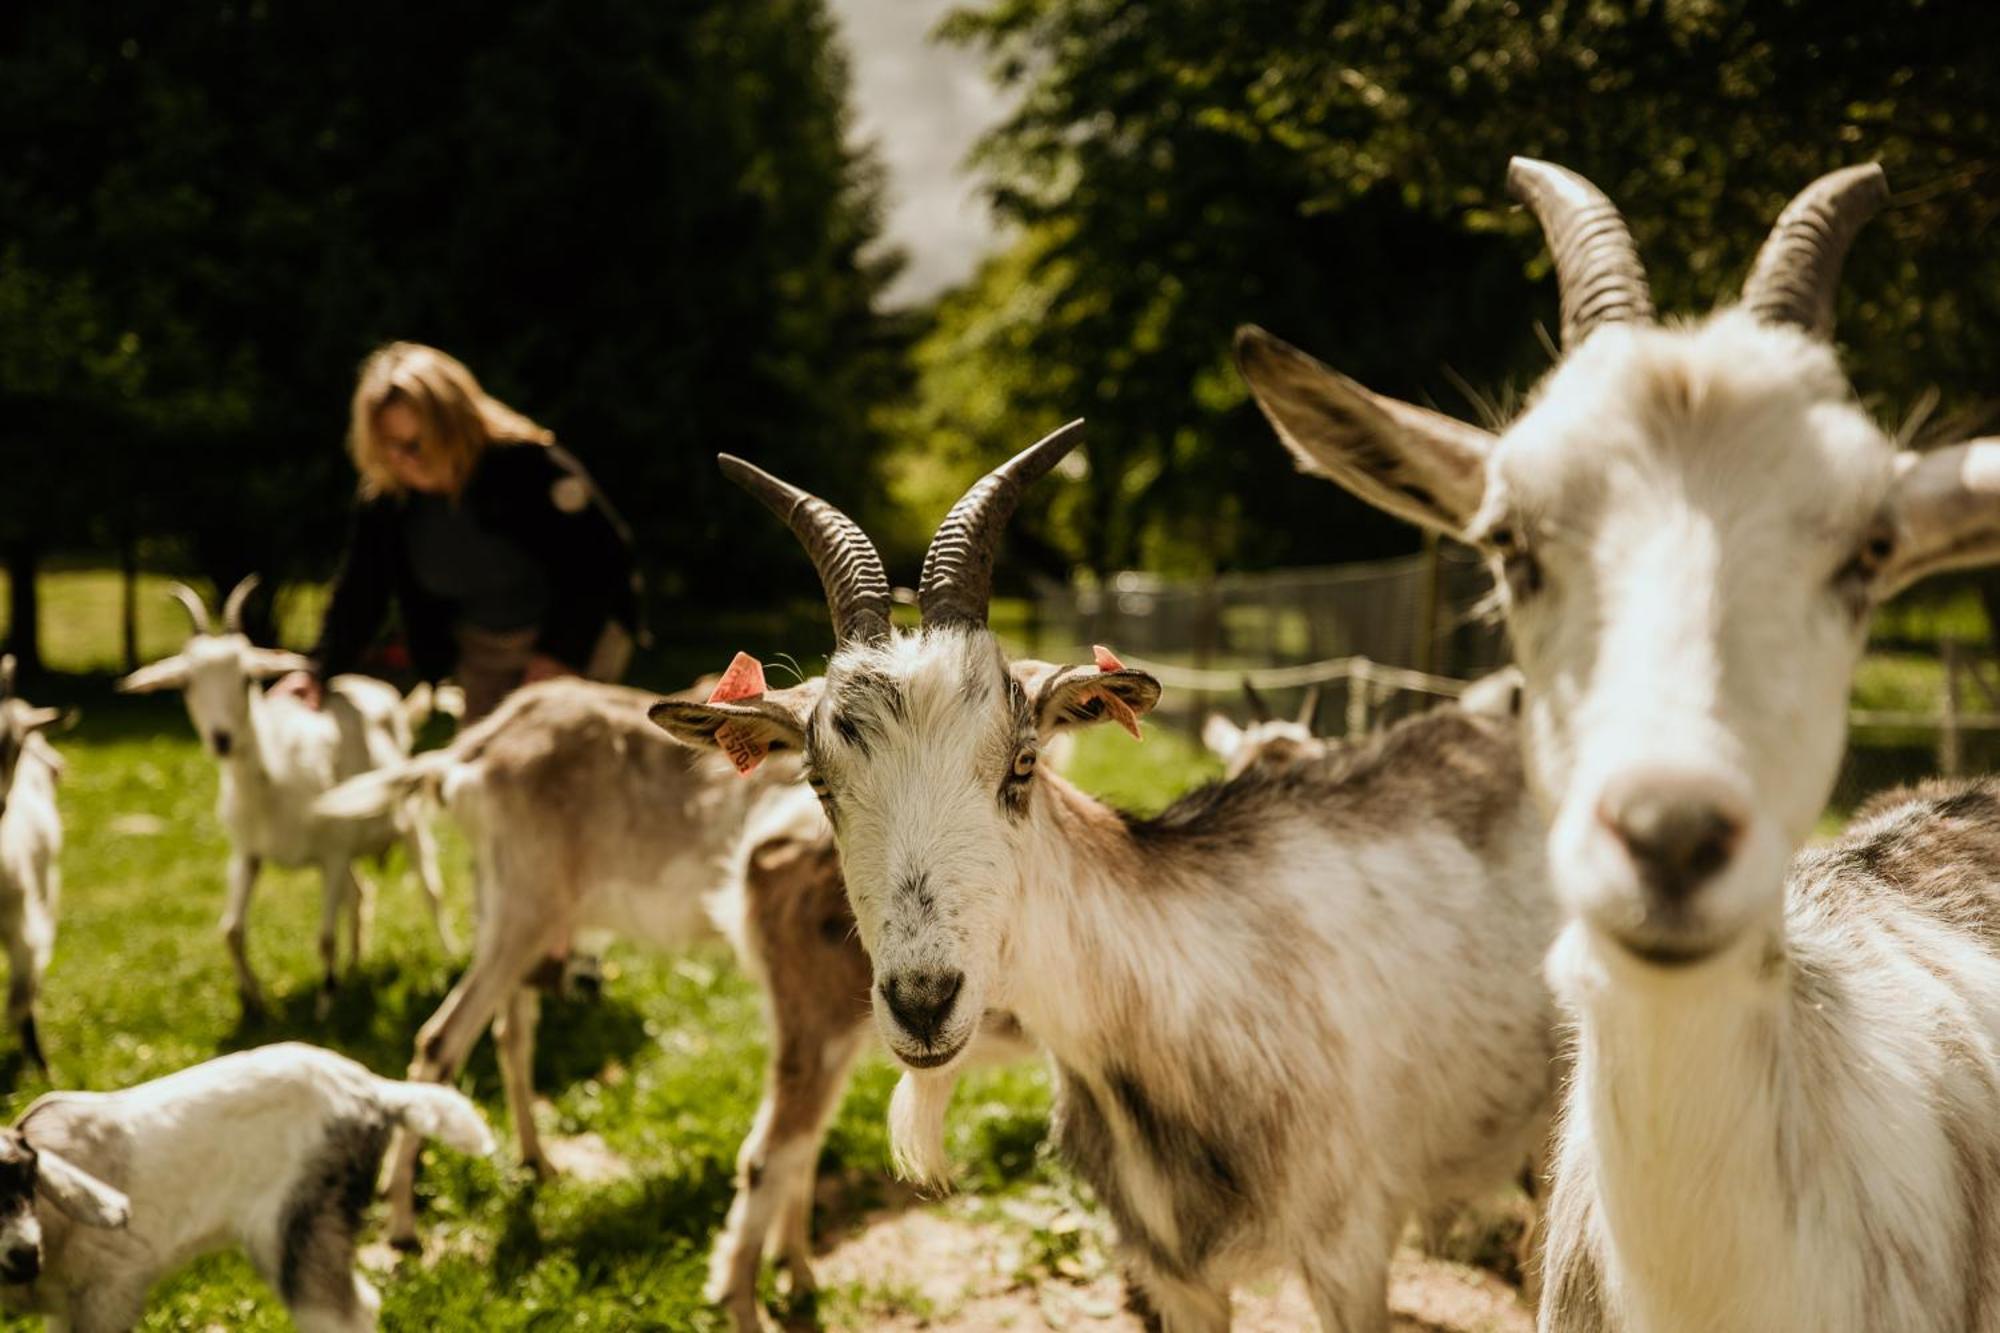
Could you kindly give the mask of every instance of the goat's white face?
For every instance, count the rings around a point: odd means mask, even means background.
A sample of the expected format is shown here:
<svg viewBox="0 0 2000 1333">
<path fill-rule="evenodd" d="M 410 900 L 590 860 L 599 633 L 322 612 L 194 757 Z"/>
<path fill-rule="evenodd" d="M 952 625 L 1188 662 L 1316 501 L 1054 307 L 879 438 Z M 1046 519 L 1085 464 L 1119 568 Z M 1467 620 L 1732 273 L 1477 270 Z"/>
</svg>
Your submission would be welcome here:
<svg viewBox="0 0 2000 1333">
<path fill-rule="evenodd" d="M 35 1206 L 37 1198 L 46 1200 L 72 1221 L 88 1226 L 115 1230 L 128 1224 L 130 1207 L 127 1197 L 50 1152 L 37 1152 L 18 1128 L 0 1129 L 0 1285 L 31 1283 L 39 1276 L 43 1261 L 43 1231 Z"/>
<path fill-rule="evenodd" d="M 1158 699 L 1158 682 L 1101 654 L 1093 666 L 1008 661 L 993 634 L 978 626 L 954 625 L 845 645 L 830 661 L 822 691 L 760 693 L 753 703 L 662 703 L 652 716 L 684 743 L 720 746 L 752 764 L 773 750 L 804 749 L 808 778 L 833 823 L 849 897 L 874 970 L 876 1026 L 893 1054 L 912 1069 L 942 1069 L 962 1053 L 987 1009 L 1007 1006 L 1005 961 L 1019 923 L 1022 883 L 1033 867 L 1041 749 L 1061 728 L 1117 718 L 1130 725 Z"/>
<path fill-rule="evenodd" d="M 1781 910 L 1783 864 L 1808 833 L 1835 780 L 1844 736 L 1845 699 L 1893 529 L 1888 504 L 1895 450 L 1856 405 L 1827 345 L 1732 311 L 1695 328 L 1606 326 L 1575 351 L 1491 452 L 1482 502 L 1464 534 L 1489 553 L 1527 688 L 1525 714 L 1530 777 L 1551 819 L 1551 860 L 1564 906 L 1642 957 L 1662 962 L 1705 956 Z"/>
<path fill-rule="evenodd" d="M 258 647 L 239 631 L 220 634 L 197 633 L 191 636 L 180 653 L 132 673 L 117 684 L 120 692 L 141 693 L 170 689 L 181 690 L 191 723 L 207 751 L 218 757 L 229 757 L 246 732 L 249 712 L 249 692 L 263 681 L 309 665 L 305 658 L 289 652 Z"/>
<path fill-rule="evenodd" d="M 1692 326 L 1653 324 L 1634 260 L 1612 260 L 1578 282 L 1589 298 L 1565 306 L 1567 356 L 1501 437 L 1377 396 L 1255 329 L 1239 336 L 1239 363 L 1267 417 L 1305 469 L 1332 478 L 1380 507 L 1477 546 L 1490 558 L 1523 676 L 1529 775 L 1551 820 L 1550 852 L 1557 893 L 1570 914 L 1638 960 L 1665 967 L 1707 959 L 1781 914 L 1783 868 L 1823 805 L 1835 778 L 1844 739 L 1846 696 L 1874 604 L 1935 569 L 2000 562 L 2000 441 L 1974 442 L 1920 457 L 1899 453 L 1857 405 L 1823 332 L 1831 312 L 1825 254 L 1759 284 L 1769 256 L 1854 225 L 1851 205 L 1815 206 L 1822 225 L 1776 229 L 1739 307 Z M 1608 243 L 1605 206 L 1585 210 L 1560 258 Z M 1616 301 L 1624 317 L 1587 325 L 1578 312 Z M 1855 173 L 1838 173 L 1832 194 L 1855 198 Z"/>
</svg>

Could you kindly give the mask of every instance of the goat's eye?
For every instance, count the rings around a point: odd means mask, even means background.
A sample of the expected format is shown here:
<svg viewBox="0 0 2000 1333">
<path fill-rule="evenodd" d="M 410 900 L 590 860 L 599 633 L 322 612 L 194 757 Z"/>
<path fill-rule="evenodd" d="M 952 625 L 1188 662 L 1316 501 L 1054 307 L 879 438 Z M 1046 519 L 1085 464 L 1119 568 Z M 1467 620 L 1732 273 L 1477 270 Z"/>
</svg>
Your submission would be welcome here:
<svg viewBox="0 0 2000 1333">
<path fill-rule="evenodd" d="M 1502 525 L 1489 530 L 1483 542 L 1500 560 L 1510 594 L 1517 599 L 1528 597 L 1540 591 L 1544 583 L 1542 566 L 1517 528 L 1511 525 Z"/>
<path fill-rule="evenodd" d="M 1031 777 L 1035 769 L 1038 756 L 1033 748 L 1024 747 L 1015 756 L 1012 766 L 1012 777 L 1018 780 L 1025 780 Z"/>
<path fill-rule="evenodd" d="M 1835 584 L 1847 591 L 1865 590 L 1874 583 L 1894 553 L 1895 539 L 1893 530 L 1884 525 L 1870 530 L 1859 545 L 1836 573 Z"/>
<path fill-rule="evenodd" d="M 831 803 L 832 797 L 829 785 L 815 772 L 808 772 L 807 777 L 808 786 L 817 798 L 824 803 Z"/>
</svg>

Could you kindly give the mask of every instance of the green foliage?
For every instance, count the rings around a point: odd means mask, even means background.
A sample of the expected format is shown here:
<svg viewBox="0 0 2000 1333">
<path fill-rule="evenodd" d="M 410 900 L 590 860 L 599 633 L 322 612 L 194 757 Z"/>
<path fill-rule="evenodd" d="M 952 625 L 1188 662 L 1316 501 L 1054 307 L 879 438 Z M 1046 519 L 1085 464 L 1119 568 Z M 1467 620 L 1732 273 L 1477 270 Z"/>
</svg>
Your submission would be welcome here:
<svg viewBox="0 0 2000 1333">
<path fill-rule="evenodd" d="M 463 357 L 496 393 L 557 429 L 630 513 L 665 593 L 687 592 L 682 573 L 712 559 L 751 566 L 788 554 L 714 473 L 713 453 L 732 449 L 817 482 L 867 464 L 879 448 L 869 413 L 897 384 L 895 333 L 871 311 L 889 264 L 860 257 L 877 234 L 877 170 L 847 144 L 846 75 L 822 0 L 555 3 L 312 6 L 223 3 L 199 8 L 134 1 L 111 5 L 13 7 L 0 27 L 0 449 L 45 469 L 0 494 L 0 539 L 107 541 L 128 533 L 171 537 L 204 570 L 326 574 L 353 479 L 340 447 L 354 368 L 372 345 L 395 337 L 434 342 Z"/>
<path fill-rule="evenodd" d="M 1061 418 L 1090 417 L 1089 479 L 1030 523 L 1044 545 L 1094 565 L 1189 569 L 1354 558 L 1410 548 L 1415 537 L 1329 487 L 1298 484 L 1226 364 L 1227 337 L 1239 322 L 1261 322 L 1375 388 L 1478 417 L 1499 411 L 1548 359 L 1538 325 L 1553 329 L 1556 297 L 1539 235 L 1502 189 L 1509 154 L 1543 155 L 1590 174 L 1631 218 L 1663 309 L 1699 312 L 1732 293 L 1778 207 L 1819 171 L 1877 157 L 1900 193 L 1861 243 L 1844 290 L 1841 325 L 1863 391 L 1900 419 L 1935 385 L 1950 417 L 1981 407 L 2000 344 L 2000 174 L 1991 151 L 2000 128 L 2000 48 L 1987 39 L 1988 8 L 1965 0 L 1641 0 L 1637 3 L 1516 4 L 1511 0 L 1306 0 L 1305 4 L 1230 0 L 987 0 L 957 12 L 945 33 L 982 50 L 1020 102 L 981 153 L 998 209 L 1019 228 L 1014 246 L 951 302 L 917 355 L 921 401 L 895 474 L 910 493 L 950 491 L 943 469 L 967 475 Z"/>
</svg>

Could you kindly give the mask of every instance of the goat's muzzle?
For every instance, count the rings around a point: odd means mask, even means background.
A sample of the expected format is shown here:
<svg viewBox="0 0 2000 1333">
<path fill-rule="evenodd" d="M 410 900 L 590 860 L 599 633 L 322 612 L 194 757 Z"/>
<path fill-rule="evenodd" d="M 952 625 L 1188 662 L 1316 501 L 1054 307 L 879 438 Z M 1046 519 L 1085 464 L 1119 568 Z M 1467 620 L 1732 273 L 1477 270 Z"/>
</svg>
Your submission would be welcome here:
<svg viewBox="0 0 2000 1333">
<path fill-rule="evenodd" d="M 941 1052 L 934 1049 L 953 1013 L 965 979 L 959 970 L 911 970 L 888 975 L 879 982 L 876 991 L 898 1027 L 924 1049 L 914 1055 L 899 1049 L 896 1055 L 912 1067 L 929 1068 L 947 1063 L 957 1052 L 959 1044 Z"/>
</svg>

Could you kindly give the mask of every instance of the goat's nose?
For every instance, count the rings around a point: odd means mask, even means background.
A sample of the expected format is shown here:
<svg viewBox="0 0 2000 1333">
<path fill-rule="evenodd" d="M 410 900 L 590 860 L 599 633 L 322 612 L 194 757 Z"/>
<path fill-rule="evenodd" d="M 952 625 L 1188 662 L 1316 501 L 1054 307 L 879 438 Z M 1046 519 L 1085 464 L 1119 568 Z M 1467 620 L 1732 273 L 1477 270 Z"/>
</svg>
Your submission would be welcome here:
<svg viewBox="0 0 2000 1333">
<path fill-rule="evenodd" d="M 232 744 L 232 736 L 230 732 L 218 730 L 212 733 L 212 743 L 216 753 L 220 755 L 229 755 Z"/>
<path fill-rule="evenodd" d="M 940 971 L 907 971 L 892 975 L 879 983 L 878 989 L 884 1002 L 899 1025 L 926 1045 L 932 1045 L 953 1009 L 964 980 L 962 972 L 955 970 Z"/>
<path fill-rule="evenodd" d="M 1745 820 L 1740 801 L 1713 781 L 1697 777 L 1675 775 L 1614 784 L 1607 790 L 1599 810 L 1600 818 L 1617 837 L 1649 889 L 1668 902 L 1683 901 L 1726 866 L 1740 842 Z"/>
</svg>

